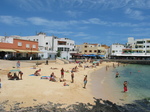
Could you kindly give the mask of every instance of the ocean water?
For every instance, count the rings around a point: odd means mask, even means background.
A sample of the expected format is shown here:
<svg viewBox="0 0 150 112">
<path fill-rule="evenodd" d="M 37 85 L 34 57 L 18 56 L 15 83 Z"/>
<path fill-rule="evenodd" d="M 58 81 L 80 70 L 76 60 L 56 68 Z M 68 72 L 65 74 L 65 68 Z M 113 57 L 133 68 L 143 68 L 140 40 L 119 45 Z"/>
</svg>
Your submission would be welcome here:
<svg viewBox="0 0 150 112">
<path fill-rule="evenodd" d="M 142 100 L 146 98 L 146 99 L 150 99 L 150 65 L 143 65 L 129 64 L 124 66 L 121 64 L 120 66 L 116 66 L 116 68 L 114 68 L 111 66 L 107 72 L 105 67 L 92 73 L 91 81 L 92 85 L 92 90 L 94 97 L 99 98 L 106 98 L 103 100 L 108 100 L 112 98 L 114 101 L 115 99 L 115 103 L 120 104 L 129 104 L 134 102 L 138 100 Z M 123 90 L 123 85 L 124 81 L 127 81 L 128 83 L 128 92 L 124 93 Z M 119 78 L 115 78 L 116 72 L 119 72 Z"/>
<path fill-rule="evenodd" d="M 128 100 L 132 101 L 145 99 L 146 98 L 150 98 L 150 65 L 139 65 L 133 64 L 129 64 L 125 66 L 120 66 L 115 68 L 115 69 L 112 70 L 112 74 L 114 74 L 118 71 L 120 75 L 120 77 L 115 80 L 116 85 L 117 84 L 119 89 L 123 89 L 123 82 L 126 81 L 128 82 L 128 86 L 127 99 Z"/>
</svg>

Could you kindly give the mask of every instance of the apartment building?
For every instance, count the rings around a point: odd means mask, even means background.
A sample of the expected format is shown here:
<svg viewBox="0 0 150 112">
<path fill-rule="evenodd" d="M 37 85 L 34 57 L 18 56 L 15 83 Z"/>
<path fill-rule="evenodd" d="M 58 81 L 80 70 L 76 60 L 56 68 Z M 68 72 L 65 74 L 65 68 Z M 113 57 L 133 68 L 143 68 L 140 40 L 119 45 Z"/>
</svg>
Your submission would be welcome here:
<svg viewBox="0 0 150 112">
<path fill-rule="evenodd" d="M 128 41 L 125 45 L 121 44 L 115 44 L 111 45 L 110 49 L 111 55 L 111 57 L 116 58 L 120 58 L 135 59 L 143 59 L 150 58 L 150 39 L 134 39 L 134 37 L 130 37 L 129 36 Z"/>
<path fill-rule="evenodd" d="M 36 35 L 34 36 L 28 36 L 20 37 L 25 40 L 30 40 L 35 41 L 39 43 L 38 46 L 39 44 L 38 48 L 39 46 L 39 51 L 41 51 L 41 53 L 39 53 L 39 56 L 43 58 L 44 59 L 48 58 L 51 59 L 56 59 L 56 55 L 59 53 L 60 53 L 60 57 L 62 58 L 69 59 L 71 57 L 70 53 L 75 52 L 75 43 L 74 41 L 67 38 L 59 38 L 55 36 L 47 36 L 46 33 L 41 32 Z"/>
<path fill-rule="evenodd" d="M 108 46 L 104 45 L 96 44 L 84 43 L 81 45 L 76 45 L 77 49 L 77 52 L 81 54 L 90 54 L 101 55 L 105 55 L 106 53 L 106 49 L 108 49 Z"/>
</svg>

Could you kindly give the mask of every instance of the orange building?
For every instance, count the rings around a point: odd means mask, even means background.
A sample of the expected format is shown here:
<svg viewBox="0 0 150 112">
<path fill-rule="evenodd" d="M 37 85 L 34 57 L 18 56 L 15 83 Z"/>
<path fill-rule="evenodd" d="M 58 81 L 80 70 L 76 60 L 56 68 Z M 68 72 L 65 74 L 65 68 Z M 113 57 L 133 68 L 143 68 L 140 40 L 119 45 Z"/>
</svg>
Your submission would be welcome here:
<svg viewBox="0 0 150 112">
<path fill-rule="evenodd" d="M 29 57 L 32 57 L 33 59 L 38 58 L 38 52 L 39 54 L 38 47 L 38 42 L 26 40 L 18 39 L 8 38 L 10 37 L 6 38 L 8 39 L 4 38 L 6 40 L 1 40 L 0 45 L 0 58 L 2 59 L 6 58 L 4 59 L 29 59 Z"/>
</svg>

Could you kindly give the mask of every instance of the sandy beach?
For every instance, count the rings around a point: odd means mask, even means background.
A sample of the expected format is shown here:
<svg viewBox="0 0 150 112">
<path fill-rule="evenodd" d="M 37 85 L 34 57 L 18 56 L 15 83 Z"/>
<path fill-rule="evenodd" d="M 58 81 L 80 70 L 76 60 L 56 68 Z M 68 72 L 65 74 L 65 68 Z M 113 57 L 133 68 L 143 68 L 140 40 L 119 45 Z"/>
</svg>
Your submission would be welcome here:
<svg viewBox="0 0 150 112">
<path fill-rule="evenodd" d="M 74 72 L 74 83 L 71 83 L 71 75 L 70 71 L 71 71 L 73 67 L 78 66 L 76 63 L 64 64 L 56 62 L 57 63 L 49 63 L 49 65 L 45 65 L 45 63 L 36 67 L 36 69 L 33 69 L 33 63 L 31 63 L 21 62 L 21 66 L 20 69 L 23 73 L 23 80 L 8 80 L 7 75 L 7 74 L 12 68 L 12 66 L 16 66 L 16 61 L 11 62 L 3 60 L 1 60 L 0 65 L 0 75 L 2 86 L 0 90 L 0 103 L 3 103 L 8 110 L 17 102 L 19 102 L 21 107 L 33 106 L 44 103 L 46 103 L 49 101 L 55 103 L 59 103 L 67 105 L 74 104 L 78 102 L 86 103 L 90 103 L 93 104 L 94 102 L 93 95 L 91 87 L 91 73 L 104 67 L 106 67 L 106 65 L 112 66 L 111 62 L 108 63 L 104 62 L 95 68 L 88 68 L 84 69 L 85 64 L 90 66 L 92 64 L 88 62 L 81 65 L 84 67 L 78 67 L 78 72 Z M 68 70 L 70 72 L 65 72 L 64 77 L 66 79 L 66 83 L 70 85 L 68 86 L 64 86 L 63 84 L 65 83 L 58 81 L 61 76 L 60 70 L 64 67 L 64 70 Z M 53 82 L 48 80 L 49 79 L 41 79 L 41 77 L 42 76 L 49 76 L 53 71 L 55 76 L 56 76 L 57 82 Z M 89 76 L 88 77 L 88 81 L 86 89 L 83 88 L 83 80 L 85 75 Z M 34 73 L 37 69 L 42 69 L 41 70 L 41 76 L 38 76 L 28 76 Z M 110 98 L 106 100 L 112 100 L 113 102 L 113 98 L 107 97 Z M 58 68 L 56 69 L 51 69 L 51 67 L 54 68 Z"/>
</svg>

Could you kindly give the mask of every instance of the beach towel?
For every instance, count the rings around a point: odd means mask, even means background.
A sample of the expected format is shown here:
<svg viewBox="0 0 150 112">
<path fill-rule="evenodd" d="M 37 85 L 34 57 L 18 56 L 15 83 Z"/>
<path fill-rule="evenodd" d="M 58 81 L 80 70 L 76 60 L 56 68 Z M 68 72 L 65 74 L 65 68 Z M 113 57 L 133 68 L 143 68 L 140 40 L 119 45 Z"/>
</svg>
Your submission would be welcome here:
<svg viewBox="0 0 150 112">
<path fill-rule="evenodd" d="M 30 74 L 29 76 L 36 76 L 34 74 Z"/>
<path fill-rule="evenodd" d="M 41 79 L 50 79 L 50 76 L 41 76 Z"/>
</svg>

